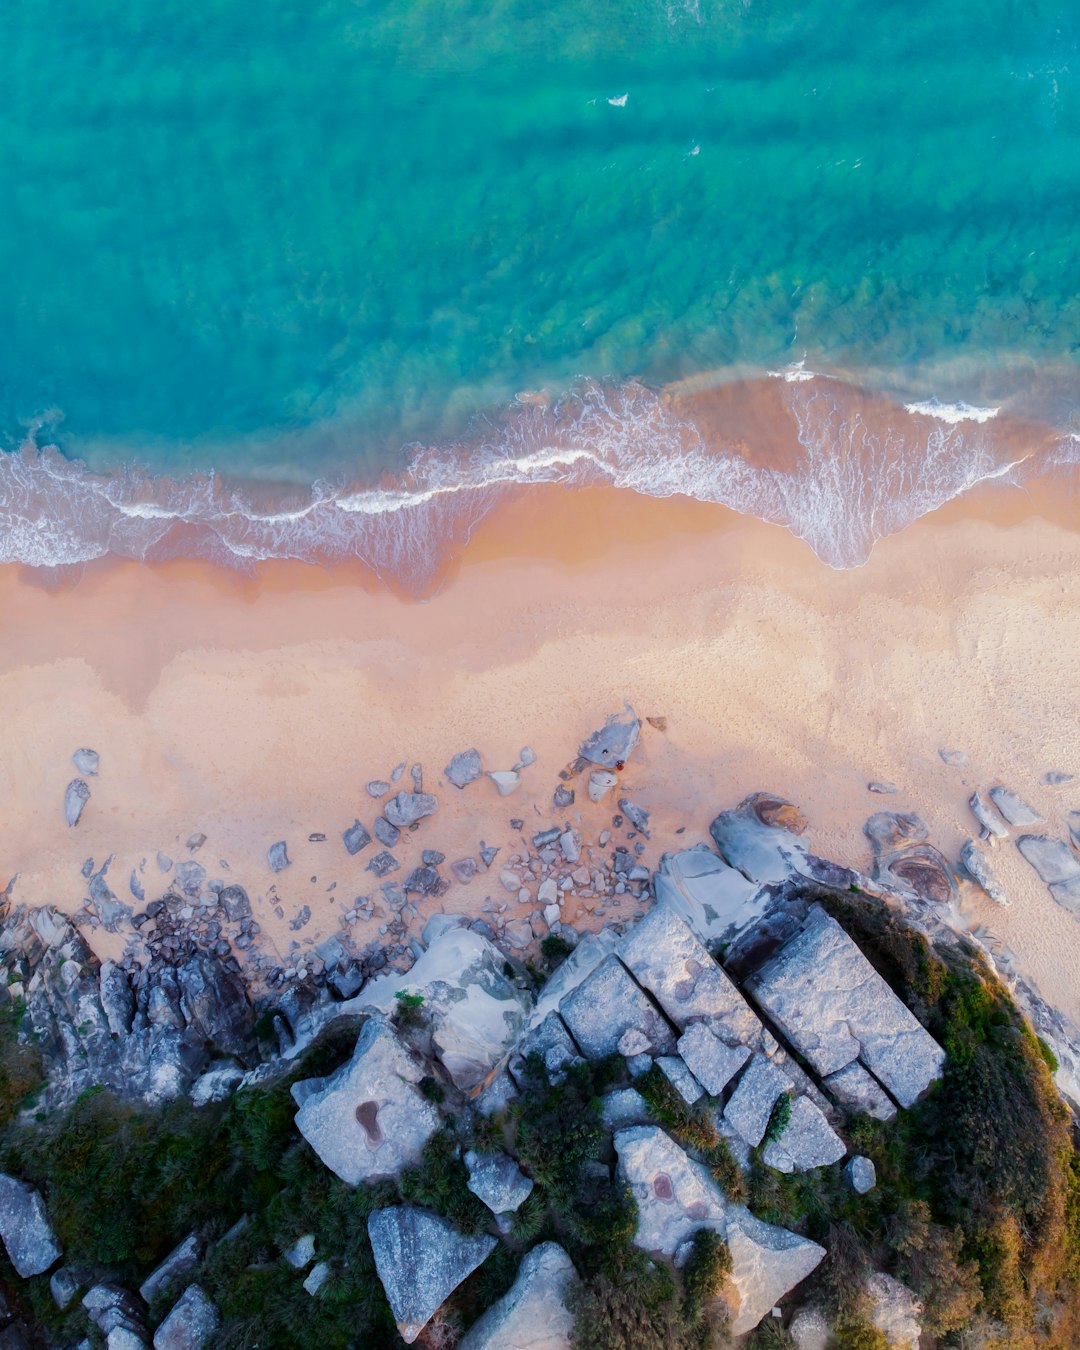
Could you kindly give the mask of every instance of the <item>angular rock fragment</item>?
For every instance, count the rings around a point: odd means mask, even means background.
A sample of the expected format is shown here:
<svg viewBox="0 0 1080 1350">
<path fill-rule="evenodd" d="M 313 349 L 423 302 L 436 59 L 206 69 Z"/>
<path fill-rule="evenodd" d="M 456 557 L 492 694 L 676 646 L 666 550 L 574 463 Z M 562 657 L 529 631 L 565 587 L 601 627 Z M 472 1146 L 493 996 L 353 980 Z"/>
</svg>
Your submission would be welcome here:
<svg viewBox="0 0 1080 1350">
<path fill-rule="evenodd" d="M 423 818 L 432 815 L 438 808 L 438 800 L 433 794 L 417 792 L 409 793 L 400 792 L 386 803 L 384 814 L 390 823 L 400 829 L 406 828 Z"/>
<path fill-rule="evenodd" d="M 750 1056 L 751 1050 L 745 1045 L 728 1045 L 713 1033 L 704 1022 L 690 1023 L 678 1042 L 678 1051 L 694 1076 L 710 1096 L 719 1096 Z"/>
<path fill-rule="evenodd" d="M 80 773 L 89 776 L 97 775 L 100 759 L 98 752 L 88 748 L 80 748 L 72 755 L 72 761 Z"/>
<path fill-rule="evenodd" d="M 989 795 L 999 812 L 1010 825 L 1024 827 L 1042 823 L 1044 818 L 1013 792 L 1006 788 L 998 786 L 990 789 Z"/>
<path fill-rule="evenodd" d="M 964 843 L 961 853 L 961 861 L 969 874 L 993 902 L 1002 906 L 1009 906 L 1009 900 L 995 878 L 993 870 L 986 856 L 972 839 Z"/>
<path fill-rule="evenodd" d="M 981 828 L 981 839 L 1008 838 L 1008 829 L 977 790 L 972 795 L 969 802 L 972 811 Z"/>
<path fill-rule="evenodd" d="M 588 1058 L 600 1058 L 616 1053 L 621 1036 L 631 1027 L 645 1034 L 654 1053 L 666 1053 L 674 1047 L 674 1038 L 667 1022 L 615 956 L 609 956 L 579 985 L 561 1001 L 560 1012 L 575 1040 Z"/>
<path fill-rule="evenodd" d="M 784 1173 L 803 1172 L 834 1163 L 846 1154 L 846 1147 L 817 1105 L 804 1095 L 793 1098 L 790 1116 L 787 1124 L 774 1140 L 768 1143 L 762 1153 L 762 1159 L 766 1165 Z"/>
<path fill-rule="evenodd" d="M 303 1282 L 303 1288 L 311 1297 L 315 1297 L 329 1278 L 331 1273 L 331 1268 L 329 1262 L 321 1261 L 314 1266 Z"/>
<path fill-rule="evenodd" d="M 967 762 L 967 756 L 965 752 L 959 750 L 939 749 L 939 755 L 944 764 L 951 766 L 960 766 Z"/>
<path fill-rule="evenodd" d="M 785 827 L 766 825 L 754 808 L 754 798 L 748 798 L 734 810 L 722 812 L 711 822 L 710 832 L 719 853 L 728 865 L 740 871 L 747 879 L 758 883 L 779 882 L 799 873 L 805 864 L 806 847 L 793 832 Z"/>
<path fill-rule="evenodd" d="M 252 907 L 246 891 L 242 886 L 233 884 L 223 888 L 218 897 L 220 904 L 224 910 L 227 918 L 233 922 L 240 922 L 252 916 Z"/>
<path fill-rule="evenodd" d="M 617 775 L 605 770 L 596 770 L 591 773 L 588 782 L 588 795 L 591 802 L 598 804 L 618 782 Z"/>
<path fill-rule="evenodd" d="M 155 1333 L 153 1342 L 154 1350 L 212 1350 L 221 1327 L 221 1317 L 215 1305 L 198 1285 L 192 1284 L 185 1291 Z"/>
<path fill-rule="evenodd" d="M 522 1260 L 514 1283 L 508 1293 L 494 1303 L 470 1329 L 458 1344 L 458 1350 L 570 1350 L 574 1319 L 567 1306 L 571 1292 L 577 1281 L 577 1272 L 565 1251 L 554 1242 L 545 1242 L 530 1250 Z"/>
<path fill-rule="evenodd" d="M 415 1086 L 424 1075 L 424 1067 L 412 1059 L 384 1018 L 373 1016 L 364 1024 L 351 1060 L 327 1078 L 304 1080 L 293 1085 L 292 1094 L 299 1106 L 295 1124 L 325 1164 L 348 1184 L 355 1185 L 374 1177 L 398 1175 L 402 1167 L 416 1162 L 441 1121 L 437 1110 Z"/>
<path fill-rule="evenodd" d="M 271 846 L 267 854 L 268 865 L 273 872 L 278 873 L 290 865 L 291 861 L 288 857 L 286 841 L 278 841 Z"/>
<path fill-rule="evenodd" d="M 624 798 L 619 800 L 619 809 L 630 822 L 634 829 L 645 838 L 649 838 L 648 824 L 649 820 L 649 813 L 635 803 Z"/>
<path fill-rule="evenodd" d="M 465 858 L 453 862 L 450 869 L 457 881 L 461 884 L 468 884 L 475 876 L 478 869 L 474 858 Z"/>
<path fill-rule="evenodd" d="M 640 722 L 629 709 L 625 715 L 613 715 L 609 717 L 604 727 L 590 735 L 580 746 L 579 755 L 590 763 L 604 767 L 621 767 L 634 749 L 639 738 Z"/>
<path fill-rule="evenodd" d="M 82 779 L 76 779 L 69 784 L 65 792 L 64 805 L 65 818 L 69 827 L 75 827 L 79 823 L 83 810 L 91 795 L 87 785 Z"/>
<path fill-rule="evenodd" d="M 759 1145 L 764 1137 L 777 1099 L 792 1088 L 792 1081 L 780 1068 L 759 1054 L 755 1054 L 739 1080 L 724 1112 L 724 1118 L 751 1147 Z"/>
<path fill-rule="evenodd" d="M 826 1249 L 783 1228 L 762 1222 L 741 1206 L 728 1224 L 726 1236 L 732 1259 L 731 1280 L 739 1294 L 738 1307 L 729 1326 L 734 1336 L 746 1334 L 762 1321 L 781 1298 L 811 1273 L 826 1256 Z"/>
<path fill-rule="evenodd" d="M 504 1153 L 481 1154 L 469 1149 L 464 1155 L 463 1160 L 469 1175 L 468 1188 L 496 1215 L 517 1211 L 533 1190 L 534 1182 L 524 1175 L 513 1158 Z"/>
<path fill-rule="evenodd" d="M 480 755 L 476 749 L 472 748 L 455 755 L 444 770 L 444 775 L 451 784 L 460 789 L 479 779 L 483 773 Z"/>
<path fill-rule="evenodd" d="M 681 1058 L 677 1056 L 659 1056 L 656 1060 L 656 1064 L 687 1106 L 692 1105 L 702 1097 L 704 1091 Z"/>
<path fill-rule="evenodd" d="M 158 1297 L 180 1286 L 181 1282 L 186 1281 L 196 1272 L 203 1255 L 205 1245 L 196 1233 L 192 1233 L 173 1249 L 145 1280 L 139 1290 L 140 1296 L 148 1305 Z"/>
<path fill-rule="evenodd" d="M 764 895 L 760 886 L 729 865 L 712 850 L 702 844 L 689 849 L 664 855 L 654 879 L 657 902 L 665 904 L 689 924 L 697 935 L 711 940 L 729 938 L 758 917 L 763 907 Z"/>
<path fill-rule="evenodd" d="M 37 1190 L 18 1179 L 5 1174 L 0 1174 L 0 1236 L 12 1265 L 21 1277 L 26 1278 L 43 1273 L 62 1255 L 50 1225 L 42 1197 Z"/>
<path fill-rule="evenodd" d="M 778 953 L 747 981 L 746 987 L 820 1075 L 832 1074 L 859 1059 L 903 1106 L 910 1106 L 941 1072 L 945 1053 L 881 978 L 841 927 L 818 906 L 813 906 L 797 934 L 781 947 Z"/>
<path fill-rule="evenodd" d="M 571 806 L 575 800 L 575 793 L 573 789 L 569 789 L 560 785 L 555 790 L 553 796 L 553 803 L 556 808 L 562 809 Z"/>
<path fill-rule="evenodd" d="M 423 866 L 412 869 L 404 883 L 404 892 L 426 896 L 430 895 L 438 888 L 440 879 L 435 869 L 429 866 Z"/>
<path fill-rule="evenodd" d="M 349 855 L 354 856 L 371 843 L 371 835 L 357 818 L 353 824 L 343 832 L 343 842 Z"/>
<path fill-rule="evenodd" d="M 372 856 L 367 865 L 367 869 L 373 872 L 377 878 L 381 878 L 386 876 L 400 868 L 400 864 L 393 854 L 383 851 Z"/>
<path fill-rule="evenodd" d="M 379 841 L 387 848 L 393 848 L 400 838 L 400 830 L 383 817 L 377 817 L 374 823 L 374 832 Z"/>
<path fill-rule="evenodd" d="M 501 797 L 506 797 L 516 791 L 520 784 L 520 774 L 515 770 L 507 771 L 489 771 L 487 775 L 495 785 Z"/>
<path fill-rule="evenodd" d="M 462 1237 L 443 1219 L 412 1206 L 401 1205 L 374 1211 L 368 1219 L 368 1231 L 377 1270 L 402 1339 L 408 1344 L 413 1343 L 442 1303 L 487 1257 L 496 1245 L 496 1239 L 488 1236 Z"/>
</svg>

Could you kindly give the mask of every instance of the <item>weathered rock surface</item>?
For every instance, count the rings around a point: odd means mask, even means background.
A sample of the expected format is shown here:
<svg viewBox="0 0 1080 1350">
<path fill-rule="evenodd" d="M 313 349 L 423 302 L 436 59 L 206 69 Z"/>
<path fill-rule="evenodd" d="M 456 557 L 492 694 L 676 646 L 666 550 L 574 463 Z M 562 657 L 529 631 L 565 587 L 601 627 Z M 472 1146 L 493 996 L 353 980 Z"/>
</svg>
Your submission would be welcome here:
<svg viewBox="0 0 1080 1350">
<path fill-rule="evenodd" d="M 580 745 L 579 755 L 588 762 L 606 768 L 621 767 L 636 746 L 640 731 L 640 722 L 630 709 L 623 715 L 613 715 L 609 717 L 604 727 L 593 733 Z"/>
<path fill-rule="evenodd" d="M 547 1015 L 541 1023 L 529 1031 L 518 1044 L 508 1064 L 509 1071 L 517 1082 L 522 1085 L 527 1075 L 527 1061 L 531 1055 L 537 1054 L 550 1078 L 557 1083 L 565 1067 L 581 1058 L 577 1047 L 559 1013 L 554 1011 Z"/>
<path fill-rule="evenodd" d="M 718 1097 L 752 1053 L 747 1045 L 728 1045 L 714 1034 L 705 1023 L 697 1022 L 689 1025 L 678 1041 L 677 1048 L 688 1068 L 709 1095 Z"/>
<path fill-rule="evenodd" d="M 867 820 L 864 830 L 873 847 L 875 860 L 874 879 L 909 890 L 921 898 L 939 905 L 951 905 L 958 895 L 954 871 L 940 852 L 926 841 L 928 830 L 919 817 L 910 813 L 879 812 Z"/>
<path fill-rule="evenodd" d="M 823 1248 L 786 1230 L 757 1221 L 744 1207 L 728 1201 L 703 1165 L 693 1161 L 664 1131 L 654 1126 L 634 1126 L 615 1133 L 619 1175 L 630 1186 L 638 1207 L 638 1226 L 635 1241 L 641 1248 L 670 1256 L 700 1228 L 711 1228 L 726 1238 L 733 1258 L 732 1283 L 734 1287 L 733 1334 L 743 1334 L 752 1329 L 780 1298 L 815 1269 L 826 1254 Z"/>
<path fill-rule="evenodd" d="M 779 1067 L 759 1054 L 755 1054 L 739 1080 L 724 1112 L 725 1121 L 753 1148 L 761 1143 L 769 1123 L 773 1108 L 780 1095 L 792 1089 L 792 1081 Z"/>
<path fill-rule="evenodd" d="M 388 1013 L 396 1006 L 398 991 L 422 995 L 436 1054 L 456 1085 L 469 1094 L 479 1089 L 524 1031 L 532 1008 L 531 998 L 505 973 L 506 956 L 480 933 L 470 928 L 455 928 L 442 932 L 405 975 L 394 972 L 371 980 L 356 999 L 339 1007 L 343 1010 L 377 1009 Z"/>
<path fill-rule="evenodd" d="M 389 822 L 385 817 L 381 816 L 374 821 L 374 832 L 379 841 L 387 848 L 394 848 L 400 837 L 400 830 Z"/>
<path fill-rule="evenodd" d="M 1008 838 L 1008 830 L 980 793 L 976 790 L 970 799 L 969 804 L 973 813 L 981 828 L 981 838 L 985 839 L 1002 838 Z"/>
<path fill-rule="evenodd" d="M 641 985 L 649 991 L 675 1024 L 683 1029 L 692 1021 L 704 1021 L 732 1043 L 744 1043 L 753 1047 L 765 1044 L 767 1034 L 745 999 L 683 919 L 665 905 L 657 904 L 627 932 L 618 949 L 620 958 Z"/>
<path fill-rule="evenodd" d="M 822 1080 L 835 1099 L 850 1110 L 867 1114 L 878 1120 L 886 1121 L 894 1118 L 896 1114 L 895 1104 L 877 1081 L 857 1060 Z"/>
<path fill-rule="evenodd" d="M 371 835 L 357 818 L 353 824 L 343 832 L 343 842 L 348 853 L 353 856 L 371 843 Z"/>
<path fill-rule="evenodd" d="M 480 1154 L 470 1149 L 464 1156 L 464 1162 L 469 1175 L 468 1187 L 495 1215 L 517 1211 L 533 1190 L 534 1182 L 524 1175 L 514 1160 L 505 1153 Z"/>
<path fill-rule="evenodd" d="M 992 901 L 1002 906 L 1009 906 L 1009 900 L 998 883 L 988 859 L 986 855 L 973 840 L 967 840 L 961 851 L 961 861 L 966 870 Z"/>
<path fill-rule="evenodd" d="M 862 1155 L 856 1155 L 850 1159 L 843 1170 L 846 1178 L 854 1191 L 861 1195 L 866 1194 L 876 1186 L 876 1169 L 872 1160 Z"/>
<path fill-rule="evenodd" d="M 522 1260 L 514 1284 L 506 1294 L 488 1309 L 459 1342 L 457 1350 L 570 1350 L 574 1319 L 567 1306 L 569 1295 L 577 1279 L 577 1273 L 566 1252 L 554 1242 L 545 1242 L 532 1249 Z"/>
<path fill-rule="evenodd" d="M 315 1297 L 329 1278 L 331 1274 L 331 1266 L 327 1261 L 322 1261 L 313 1266 L 303 1282 L 303 1288 L 311 1297 Z"/>
<path fill-rule="evenodd" d="M 120 1286 L 109 1283 L 102 1283 L 93 1286 L 84 1296 L 82 1301 L 91 1321 L 107 1339 L 108 1350 L 136 1350 L 147 1345 L 143 1309 L 136 1297 Z"/>
<path fill-rule="evenodd" d="M 793 1315 L 789 1328 L 789 1333 L 797 1350 L 828 1350 L 833 1343 L 831 1327 L 821 1312 L 812 1308 L 801 1308 Z"/>
<path fill-rule="evenodd" d="M 438 800 L 433 794 L 418 792 L 408 793 L 400 792 L 386 803 L 384 813 L 387 820 L 398 829 L 404 829 L 421 819 L 433 815 L 438 808 Z"/>
<path fill-rule="evenodd" d="M 652 1053 L 666 1053 L 674 1048 L 674 1037 L 670 1027 L 653 1003 L 637 984 L 617 957 L 613 955 L 606 959 L 560 1003 L 561 1015 L 582 1052 L 589 1058 L 601 1058 L 617 1052 L 620 1038 L 630 1027 L 639 1030 L 647 1037 Z"/>
<path fill-rule="evenodd" d="M 614 1132 L 630 1126 L 649 1123 L 651 1118 L 647 1102 L 637 1090 L 632 1088 L 624 1088 L 609 1093 L 601 1099 L 601 1115 L 605 1127 Z"/>
<path fill-rule="evenodd" d="M 427 1141 L 440 1125 L 439 1113 L 416 1087 L 426 1070 L 410 1056 L 384 1018 L 373 1016 L 363 1025 L 352 1059 L 328 1078 L 304 1080 L 293 1085 L 292 1094 L 299 1106 L 295 1124 L 325 1164 L 348 1184 L 355 1185 L 375 1177 L 396 1175 L 403 1166 L 417 1162 Z"/>
<path fill-rule="evenodd" d="M 1024 857 L 1047 885 L 1053 898 L 1064 907 L 1080 914 L 1080 861 L 1069 845 L 1058 839 L 1046 836 L 1024 835 L 1017 840 L 1017 846 Z"/>
<path fill-rule="evenodd" d="M 460 789 L 464 789 L 467 785 L 479 779 L 483 772 L 481 758 L 476 748 L 472 748 L 455 755 L 444 770 L 444 775 L 451 784 Z"/>
<path fill-rule="evenodd" d="M 1041 824 L 1044 818 L 1013 792 L 1005 787 L 998 786 L 990 789 L 989 796 L 1003 817 L 1010 825 L 1023 827 Z"/>
<path fill-rule="evenodd" d="M 712 850 L 703 844 L 689 849 L 664 855 L 654 878 L 657 905 L 665 904 L 689 924 L 699 936 L 712 940 L 728 939 L 761 914 L 765 897 L 760 886 L 729 865 Z"/>
<path fill-rule="evenodd" d="M 4 1174 L 0 1174 L 0 1236 L 12 1265 L 20 1276 L 24 1278 L 43 1273 L 60 1257 L 61 1252 L 50 1225 L 43 1200 L 37 1190 L 18 1179 Z"/>
<path fill-rule="evenodd" d="M 411 1206 L 401 1205 L 374 1211 L 368 1219 L 368 1230 L 377 1270 L 401 1336 L 407 1344 L 414 1342 L 441 1304 L 486 1258 L 496 1245 L 496 1239 L 488 1236 L 462 1237 L 442 1218 Z"/>
<path fill-rule="evenodd" d="M 384 780 L 371 780 L 366 785 L 366 791 L 372 798 L 377 800 L 388 793 L 390 789 L 390 783 Z"/>
<path fill-rule="evenodd" d="M 766 1165 L 784 1173 L 804 1172 L 836 1162 L 847 1153 L 846 1146 L 833 1129 L 819 1107 L 806 1096 L 799 1095 L 794 1098 L 788 1123 L 775 1140 L 769 1142 L 761 1155 Z"/>
<path fill-rule="evenodd" d="M 748 798 L 735 809 L 720 813 L 710 825 L 710 833 L 722 858 L 732 867 L 737 869 L 750 881 L 761 883 L 782 881 L 802 870 L 806 856 L 806 849 L 795 833 L 781 826 L 771 826 L 764 823 L 754 808 L 754 798 Z"/>
<path fill-rule="evenodd" d="M 221 1317 L 215 1305 L 198 1285 L 192 1284 L 185 1291 L 156 1331 L 153 1341 L 154 1350 L 211 1350 L 221 1326 Z"/>
<path fill-rule="evenodd" d="M 868 1067 L 901 1105 L 910 1107 L 941 1071 L 945 1053 L 881 978 L 841 927 L 818 906 L 813 907 L 799 930 L 768 963 L 747 981 L 748 989 L 820 1075 L 831 1075 L 858 1059 Z"/>
<path fill-rule="evenodd" d="M 77 779 L 69 783 L 65 792 L 64 803 L 65 818 L 69 827 L 75 827 L 79 822 L 83 810 L 91 795 L 89 788 L 83 780 Z"/>
<path fill-rule="evenodd" d="M 700 1099 L 703 1094 L 703 1090 L 682 1059 L 677 1056 L 661 1056 L 656 1059 L 656 1064 L 672 1086 L 687 1105 L 692 1105 Z"/>
<path fill-rule="evenodd" d="M 887 1337 L 891 1350 L 919 1350 L 923 1305 L 913 1291 L 899 1281 L 883 1273 L 876 1273 L 867 1280 L 866 1290 L 870 1303 L 869 1321 Z"/>
</svg>

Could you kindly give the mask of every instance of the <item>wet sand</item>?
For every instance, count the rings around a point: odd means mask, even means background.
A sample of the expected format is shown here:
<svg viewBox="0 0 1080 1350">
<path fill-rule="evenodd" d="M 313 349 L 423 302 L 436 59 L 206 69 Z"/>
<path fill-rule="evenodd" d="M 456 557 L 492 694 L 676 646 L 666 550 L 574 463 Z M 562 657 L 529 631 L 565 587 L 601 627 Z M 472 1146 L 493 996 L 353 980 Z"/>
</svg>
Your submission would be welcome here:
<svg viewBox="0 0 1080 1350">
<path fill-rule="evenodd" d="M 1080 773 L 1075 657 L 1080 633 L 1080 538 L 1013 489 L 984 490 L 880 543 L 865 568 L 833 572 L 784 530 L 683 498 L 653 500 L 613 489 L 531 488 L 497 506 L 433 597 L 420 604 L 398 599 L 362 569 L 269 562 L 245 579 L 200 563 L 100 565 L 50 585 L 41 574 L 0 568 L 0 886 L 18 872 L 13 899 L 77 911 L 85 894 L 82 861 L 115 855 L 108 880 L 125 900 L 129 871 L 140 868 L 148 899 L 164 889 L 156 851 L 181 859 L 189 834 L 207 834 L 198 859 L 214 875 L 247 886 L 270 951 L 337 932 L 341 909 L 378 885 L 365 866 L 378 844 L 350 859 L 340 834 L 357 817 L 370 829 L 378 809 L 363 787 L 401 762 L 420 762 L 441 809 L 394 848 L 404 875 L 430 847 L 454 860 L 495 844 L 504 861 L 520 842 L 508 821 L 522 817 L 526 836 L 555 818 L 550 796 L 582 738 L 628 700 L 642 717 L 666 718 L 666 731 L 647 726 L 618 793 L 594 808 L 579 779 L 576 805 L 587 842 L 609 823 L 618 795 L 628 795 L 654 814 L 645 860 L 652 866 L 664 850 L 705 839 L 711 816 L 759 787 L 793 799 L 807 812 L 813 850 L 852 866 L 869 864 L 862 823 L 876 809 L 916 810 L 950 859 L 975 829 L 966 801 L 974 788 L 1007 783 L 1046 815 L 1055 834 L 1069 808 L 1080 808 L 1080 785 L 1043 786 L 1046 770 Z M 1079 1020 L 1080 921 L 1059 908 L 1010 842 L 996 849 L 993 862 L 1013 905 L 1004 911 L 967 886 L 963 912 L 1007 943 L 1046 998 Z M 487 779 L 460 791 L 443 781 L 442 766 L 473 745 L 489 769 L 510 769 L 526 745 L 538 753 L 515 795 L 502 799 Z M 80 825 L 68 830 L 61 806 L 75 748 L 98 749 L 102 765 Z M 486 897 L 516 905 L 499 887 L 498 867 L 422 906 L 415 933 L 432 911 L 480 913 Z M 293 865 L 274 877 L 265 850 L 286 839 Z M 869 779 L 895 781 L 897 796 L 870 795 Z M 313 919 L 296 935 L 287 922 L 306 903 Z M 965 750 L 967 764 L 947 767 L 938 749 Z M 377 925 L 357 925 L 358 944 L 377 936 Z M 570 922 L 603 921 L 570 907 Z"/>
</svg>

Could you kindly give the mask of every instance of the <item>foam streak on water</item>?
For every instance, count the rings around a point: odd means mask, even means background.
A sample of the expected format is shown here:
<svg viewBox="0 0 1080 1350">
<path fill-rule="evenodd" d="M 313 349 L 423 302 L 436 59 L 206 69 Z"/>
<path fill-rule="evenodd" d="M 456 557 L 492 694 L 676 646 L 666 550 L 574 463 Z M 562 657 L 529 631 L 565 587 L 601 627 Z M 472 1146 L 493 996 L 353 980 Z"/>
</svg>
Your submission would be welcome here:
<svg viewBox="0 0 1080 1350">
<path fill-rule="evenodd" d="M 533 484 L 610 485 L 653 497 L 684 496 L 718 504 L 791 530 L 828 565 L 846 569 L 866 563 L 877 539 L 890 535 L 980 483 L 995 478 L 1019 479 L 1033 470 L 1035 457 L 1003 455 L 983 421 L 905 415 L 898 407 L 888 426 L 867 415 L 855 392 L 832 378 L 786 384 L 793 453 L 785 464 L 762 464 L 728 446 L 707 442 L 690 416 L 676 414 L 671 400 L 637 383 L 608 388 L 588 382 L 556 406 L 525 402 L 460 445 L 417 449 L 403 478 L 368 487 L 316 482 L 305 499 L 261 509 L 245 491 L 210 474 L 167 480 L 133 468 L 108 478 L 93 475 L 55 450 L 29 441 L 17 453 L 0 455 L 0 561 L 48 568 L 112 556 L 145 561 L 191 555 L 242 568 L 271 557 L 328 562 L 356 557 L 380 573 L 422 591 L 503 494 Z M 1044 456 L 1047 465 L 1076 461 L 1076 441 L 1064 437 Z"/>
</svg>

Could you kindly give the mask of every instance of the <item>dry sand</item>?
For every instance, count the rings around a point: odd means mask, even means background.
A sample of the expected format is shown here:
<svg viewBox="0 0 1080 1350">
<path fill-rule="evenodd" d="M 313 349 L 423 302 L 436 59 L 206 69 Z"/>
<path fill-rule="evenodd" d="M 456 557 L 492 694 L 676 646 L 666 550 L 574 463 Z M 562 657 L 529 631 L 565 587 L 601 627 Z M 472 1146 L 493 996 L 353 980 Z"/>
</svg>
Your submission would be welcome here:
<svg viewBox="0 0 1080 1350">
<path fill-rule="evenodd" d="M 847 864 L 868 865 L 862 822 L 875 809 L 917 810 L 951 859 L 975 827 L 966 803 L 973 788 L 1005 782 L 1046 814 L 1055 833 L 1068 809 L 1080 807 L 1080 783 L 1054 789 L 1041 784 L 1047 769 L 1080 774 L 1076 663 L 1080 625 L 1080 537 L 1058 523 L 1018 510 L 1018 494 L 992 494 L 924 520 L 880 545 L 862 570 L 831 572 L 787 532 L 682 499 L 656 502 L 620 491 L 535 489 L 498 509 L 433 600 L 408 604 L 359 571 L 270 563 L 245 580 L 199 564 L 105 566 L 49 590 L 37 576 L 0 568 L 0 886 L 15 872 L 14 900 L 78 910 L 85 894 L 82 861 L 116 855 L 108 878 L 126 900 L 128 872 L 141 865 L 148 898 L 163 889 L 154 853 L 186 856 L 182 842 L 196 830 L 208 835 L 198 860 L 249 889 L 267 938 L 279 950 L 337 931 L 342 908 L 377 885 L 365 866 L 377 845 L 349 859 L 340 832 L 358 816 L 370 829 L 377 810 L 363 784 L 418 760 L 441 809 L 394 851 L 408 869 L 428 846 L 455 858 L 476 854 L 482 839 L 511 855 L 517 842 L 508 821 L 521 816 L 528 835 L 552 819 L 551 794 L 581 738 L 629 699 L 641 716 L 666 717 L 666 732 L 647 727 L 622 789 L 655 814 L 648 864 L 664 850 L 705 839 L 711 815 L 760 787 L 793 799 L 808 813 L 813 850 Z M 1010 842 L 993 859 L 1013 905 L 1006 911 L 965 887 L 964 914 L 998 934 L 1048 999 L 1079 1021 L 1080 921 L 1057 906 Z M 509 768 L 527 744 L 538 753 L 515 795 L 502 800 L 487 779 L 459 792 L 441 777 L 452 754 L 475 744 L 489 769 Z M 61 809 L 74 749 L 85 744 L 102 754 L 81 825 L 68 830 Z M 504 902 L 496 868 L 424 907 L 416 932 L 432 909 L 478 913 L 487 895 Z M 609 823 L 615 800 L 590 808 L 579 780 L 577 804 L 587 840 Z M 274 878 L 265 851 L 285 838 L 293 866 Z M 306 903 L 314 917 L 297 936 L 286 922 Z M 868 779 L 895 781 L 898 796 L 869 795 Z M 945 766 L 939 748 L 965 750 L 964 766 Z"/>
</svg>

